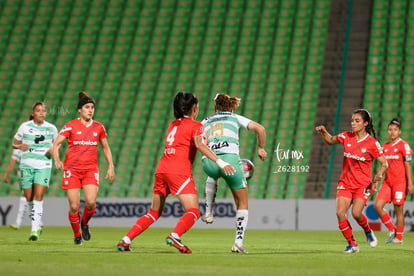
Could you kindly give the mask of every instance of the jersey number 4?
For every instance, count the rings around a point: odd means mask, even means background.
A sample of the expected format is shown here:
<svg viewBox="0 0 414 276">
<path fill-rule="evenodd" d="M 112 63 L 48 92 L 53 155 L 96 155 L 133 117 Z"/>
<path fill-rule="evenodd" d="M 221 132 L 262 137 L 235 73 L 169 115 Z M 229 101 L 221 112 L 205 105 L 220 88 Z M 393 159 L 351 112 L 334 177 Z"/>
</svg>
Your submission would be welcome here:
<svg viewBox="0 0 414 276">
<path fill-rule="evenodd" d="M 174 126 L 172 130 L 171 130 L 167 136 L 167 139 L 166 140 L 169 146 L 171 146 L 173 143 L 175 139 L 175 137 L 174 137 L 177 131 L 178 127 L 176 126 Z"/>
</svg>

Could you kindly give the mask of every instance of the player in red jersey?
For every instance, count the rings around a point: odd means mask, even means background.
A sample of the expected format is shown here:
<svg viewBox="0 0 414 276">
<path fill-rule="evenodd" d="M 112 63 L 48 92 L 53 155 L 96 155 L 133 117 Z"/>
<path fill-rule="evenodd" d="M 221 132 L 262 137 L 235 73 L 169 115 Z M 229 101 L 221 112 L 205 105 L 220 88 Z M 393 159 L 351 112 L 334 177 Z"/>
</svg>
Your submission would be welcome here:
<svg viewBox="0 0 414 276">
<path fill-rule="evenodd" d="M 230 165 L 219 158 L 205 145 L 204 128 L 200 122 L 195 121 L 198 114 L 198 99 L 191 93 L 180 92 L 175 96 L 174 103 L 174 115 L 176 119 L 171 122 L 168 128 L 165 143 L 164 153 L 157 166 L 154 183 L 151 208 L 147 214 L 139 218 L 124 237 L 118 242 L 117 247 L 119 251 L 131 251 L 130 247 L 131 241 L 145 230 L 160 217 L 165 204 L 166 198 L 169 194 L 177 196 L 185 212 L 178 222 L 172 233 L 166 237 L 166 243 L 176 248 L 182 253 L 193 253 L 190 249 L 181 242 L 181 236 L 191 228 L 200 216 L 198 197 L 192 175 L 192 164 L 196 156 L 197 150 L 210 159 L 223 169 L 226 174 L 233 174 L 234 168 Z"/>
<path fill-rule="evenodd" d="M 336 207 L 336 211 L 339 227 L 348 244 L 344 251 L 346 253 L 354 253 L 360 250 L 353 235 L 352 228 L 350 223 L 346 215 L 352 203 L 352 215 L 357 222 L 364 230 L 368 242 L 371 247 L 377 246 L 377 240 L 367 221 L 367 217 L 363 214 L 363 210 L 370 195 L 372 190 L 375 191 L 377 186 L 388 166 L 387 161 L 384 156 L 380 144 L 376 139 L 375 131 L 373 127 L 371 114 L 366 109 L 358 109 L 353 112 L 351 123 L 352 131 L 347 131 L 332 137 L 327 131 L 324 126 L 318 126 L 314 129 L 320 133 L 325 143 L 332 145 L 342 143 L 344 146 L 343 169 L 337 186 Z M 372 182 L 371 170 L 372 163 L 375 158 L 379 161 L 380 167 Z"/>
<path fill-rule="evenodd" d="M 407 189 L 411 196 L 414 192 L 414 187 L 412 181 L 411 163 L 412 155 L 412 151 L 409 144 L 400 138 L 401 132 L 401 120 L 398 118 L 393 118 L 388 125 L 388 133 L 390 140 L 383 145 L 384 154 L 389 164 L 389 168 L 385 174 L 385 178 L 380 188 L 375 200 L 374 207 L 378 214 L 381 220 L 390 232 L 386 241 L 386 243 L 401 244 L 404 231 L 404 206 Z M 394 205 L 394 209 L 397 219 L 395 227 L 388 212 L 384 208 L 385 204 L 390 202 L 392 201 Z"/>
<path fill-rule="evenodd" d="M 96 202 L 99 186 L 99 174 L 97 156 L 97 148 L 99 143 L 102 148 L 104 156 L 109 166 L 105 177 L 108 178 L 111 184 L 115 176 L 111 151 L 106 138 L 107 134 L 102 124 L 92 119 L 95 109 L 95 101 L 84 92 L 80 92 L 77 106 L 80 117 L 65 124 L 54 143 L 53 148 L 53 153 L 56 169 L 63 169 L 62 189 L 66 190 L 69 203 L 69 219 L 74 235 L 74 242 L 77 246 L 82 244 L 82 238 L 87 241 L 91 237 L 88 224 L 96 209 Z M 59 148 L 61 144 L 66 138 L 68 146 L 64 162 L 63 164 L 59 157 Z M 83 189 L 85 204 L 82 220 L 80 214 L 80 190 Z"/>
</svg>

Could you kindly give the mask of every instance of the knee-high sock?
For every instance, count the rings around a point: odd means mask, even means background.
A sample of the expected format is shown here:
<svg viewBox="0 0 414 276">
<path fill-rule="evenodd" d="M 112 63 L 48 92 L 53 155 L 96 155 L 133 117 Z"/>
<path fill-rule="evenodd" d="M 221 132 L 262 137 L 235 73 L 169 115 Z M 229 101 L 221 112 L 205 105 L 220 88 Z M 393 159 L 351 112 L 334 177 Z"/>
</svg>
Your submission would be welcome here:
<svg viewBox="0 0 414 276">
<path fill-rule="evenodd" d="M 33 212 L 32 221 L 32 231 L 36 231 L 40 229 L 43 225 L 42 221 L 43 211 L 43 201 L 33 200 L 33 207 L 32 214 Z"/>
<path fill-rule="evenodd" d="M 348 242 L 349 243 L 353 245 L 356 245 L 356 243 L 353 233 L 351 225 L 348 220 L 349 219 L 345 219 L 344 221 L 339 222 L 339 228 L 342 233 L 344 237 Z"/>
<path fill-rule="evenodd" d="M 147 229 L 148 227 L 158 219 L 160 215 L 158 211 L 151 209 L 150 210 L 146 215 L 145 215 L 139 218 L 135 223 L 130 229 L 126 235 L 129 239 L 131 241 L 137 236 Z"/>
<path fill-rule="evenodd" d="M 80 213 L 79 211 L 75 214 L 71 214 L 70 212 L 68 213 L 69 221 L 70 223 L 75 237 L 79 237 L 81 236 L 80 227 Z"/>
<path fill-rule="evenodd" d="M 365 232 L 367 232 L 371 231 L 371 229 L 368 223 L 368 219 L 367 219 L 366 215 L 363 215 L 363 217 L 361 221 L 357 221 L 358 224 L 363 228 Z"/>
<path fill-rule="evenodd" d="M 393 232 L 395 229 L 395 227 L 388 212 L 386 214 L 381 217 L 380 218 L 383 224 L 387 227 L 390 232 Z"/>
<path fill-rule="evenodd" d="M 94 209 L 88 209 L 86 205 L 85 204 L 82 220 L 82 225 L 88 225 L 89 221 L 92 217 L 94 215 L 96 208 L 96 203 L 93 208 Z"/>
<path fill-rule="evenodd" d="M 207 177 L 205 190 L 206 196 L 205 194 L 206 211 L 206 215 L 209 215 L 213 213 L 213 209 L 214 207 L 217 190 L 217 181 L 210 177 Z"/>
<path fill-rule="evenodd" d="M 195 208 L 191 208 L 186 210 L 185 214 L 181 217 L 177 223 L 177 224 L 172 233 L 174 233 L 180 237 L 191 228 L 200 216 L 200 212 L 199 209 Z"/>
<path fill-rule="evenodd" d="M 26 198 L 27 197 L 21 196 L 19 200 L 19 206 L 16 218 L 16 226 L 19 227 L 21 226 L 24 216 L 25 216 L 28 204 Z"/>
<path fill-rule="evenodd" d="M 396 228 L 396 238 L 400 240 L 404 239 L 403 238 L 404 230 L 404 226 L 397 225 Z"/>
<path fill-rule="evenodd" d="M 240 246 L 244 245 L 243 244 L 244 237 L 247 226 L 248 220 L 248 210 L 237 210 L 236 217 L 236 228 L 235 243 Z"/>
</svg>

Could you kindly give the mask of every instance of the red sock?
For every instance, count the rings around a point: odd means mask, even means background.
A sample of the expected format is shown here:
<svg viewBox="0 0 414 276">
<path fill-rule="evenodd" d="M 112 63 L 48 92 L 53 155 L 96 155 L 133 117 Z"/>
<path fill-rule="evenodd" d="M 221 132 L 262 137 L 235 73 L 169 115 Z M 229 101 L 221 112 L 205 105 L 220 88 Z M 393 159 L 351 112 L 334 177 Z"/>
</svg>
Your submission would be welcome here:
<svg viewBox="0 0 414 276">
<path fill-rule="evenodd" d="M 355 246 L 356 244 L 356 243 L 355 239 L 353 235 L 352 228 L 347 218 L 343 221 L 339 222 L 339 228 L 342 233 L 344 237 L 348 242 L 349 243 Z"/>
<path fill-rule="evenodd" d="M 159 212 L 155 210 L 151 209 L 150 210 L 146 215 L 145 215 L 139 218 L 131 228 L 126 235 L 126 236 L 130 238 L 131 241 L 137 236 L 147 229 L 147 228 L 159 218 Z"/>
<path fill-rule="evenodd" d="M 82 220 L 82 225 L 88 225 L 89 220 L 91 219 L 95 212 L 96 208 L 96 203 L 94 207 L 92 208 L 94 209 L 89 210 L 85 204 Z"/>
<path fill-rule="evenodd" d="M 396 238 L 400 240 L 402 240 L 404 231 L 404 226 L 399 226 L 398 224 L 396 227 Z"/>
<path fill-rule="evenodd" d="M 365 232 L 367 232 L 371 231 L 371 229 L 368 223 L 367 217 L 364 214 L 363 217 L 361 221 L 357 221 L 358 224 L 363 228 Z"/>
<path fill-rule="evenodd" d="M 191 208 L 186 210 L 185 214 L 180 218 L 173 232 L 174 233 L 181 237 L 181 235 L 188 231 L 194 224 L 200 216 L 200 212 L 199 209 L 195 208 Z"/>
<path fill-rule="evenodd" d="M 75 237 L 79 237 L 81 236 L 80 229 L 80 215 L 79 211 L 75 214 L 71 214 L 69 211 L 68 215 L 71 226 Z"/>
<path fill-rule="evenodd" d="M 395 227 L 393 223 L 389 214 L 390 213 L 387 213 L 381 217 L 380 218 L 383 224 L 387 227 L 390 232 L 393 232 L 395 229 Z"/>
</svg>

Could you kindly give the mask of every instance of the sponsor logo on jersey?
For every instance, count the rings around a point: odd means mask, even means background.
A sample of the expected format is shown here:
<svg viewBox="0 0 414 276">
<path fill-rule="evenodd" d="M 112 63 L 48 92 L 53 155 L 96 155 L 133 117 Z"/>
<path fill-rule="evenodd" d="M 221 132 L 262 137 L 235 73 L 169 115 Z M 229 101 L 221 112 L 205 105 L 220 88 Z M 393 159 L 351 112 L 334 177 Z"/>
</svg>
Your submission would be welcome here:
<svg viewBox="0 0 414 276">
<path fill-rule="evenodd" d="M 399 159 L 399 155 L 385 155 L 385 157 L 386 159 L 397 160 Z"/>
<path fill-rule="evenodd" d="M 97 142 L 96 141 L 92 141 L 88 140 L 89 141 L 82 140 L 80 141 L 73 141 L 73 145 L 80 145 L 95 146 L 97 145 Z"/>
<path fill-rule="evenodd" d="M 351 153 L 344 152 L 344 156 L 348 158 L 350 158 L 360 161 L 366 161 L 365 157 L 361 157 L 356 155 L 349 154 Z"/>
</svg>

